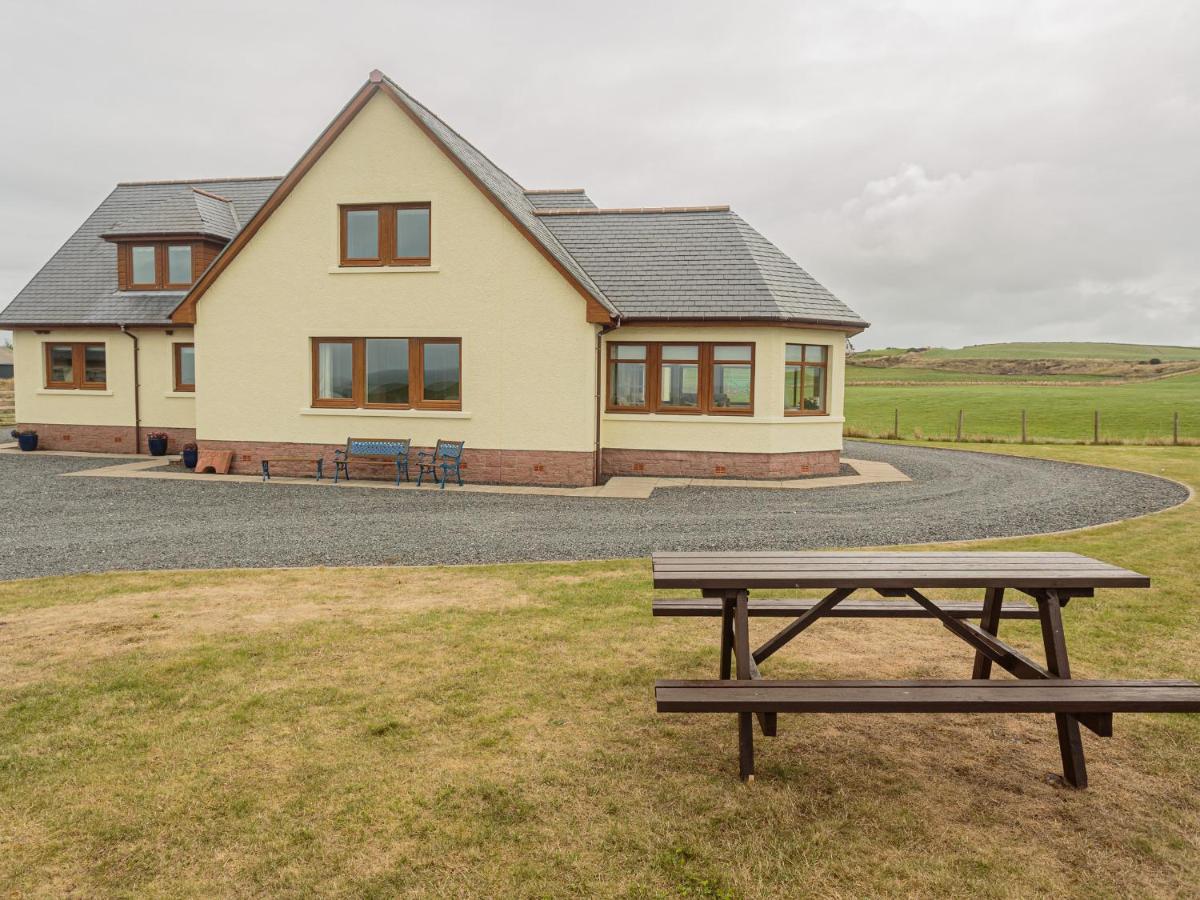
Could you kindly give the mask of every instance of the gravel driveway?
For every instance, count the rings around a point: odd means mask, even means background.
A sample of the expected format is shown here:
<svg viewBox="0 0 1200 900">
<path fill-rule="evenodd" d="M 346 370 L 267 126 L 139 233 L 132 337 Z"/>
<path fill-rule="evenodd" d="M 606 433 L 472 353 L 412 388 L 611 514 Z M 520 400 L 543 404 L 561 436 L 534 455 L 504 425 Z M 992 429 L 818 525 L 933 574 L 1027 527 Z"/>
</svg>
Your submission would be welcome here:
<svg viewBox="0 0 1200 900">
<path fill-rule="evenodd" d="M 846 442 L 846 457 L 887 461 L 912 477 L 912 482 L 799 491 L 698 488 L 659 489 L 648 501 L 425 491 L 325 490 L 301 486 L 104 478 L 60 478 L 62 472 L 112 465 L 114 461 L 35 455 L 0 455 L 0 579 L 120 569 L 206 568 L 378 564 L 428 564 L 636 557 L 663 550 L 847 547 L 981 538 L 1052 531 L 1117 520 L 1175 505 L 1188 497 L 1185 487 L 1146 475 L 1046 461 L 917 447 Z"/>
</svg>

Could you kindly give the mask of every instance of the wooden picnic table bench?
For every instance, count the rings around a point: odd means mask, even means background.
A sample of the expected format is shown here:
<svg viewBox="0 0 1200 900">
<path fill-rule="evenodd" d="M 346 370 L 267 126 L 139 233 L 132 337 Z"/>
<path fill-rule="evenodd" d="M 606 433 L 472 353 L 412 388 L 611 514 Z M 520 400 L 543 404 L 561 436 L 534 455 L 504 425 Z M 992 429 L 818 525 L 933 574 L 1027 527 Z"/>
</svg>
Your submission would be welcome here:
<svg viewBox="0 0 1200 900">
<path fill-rule="evenodd" d="M 317 482 L 323 479 L 323 463 L 322 457 L 306 456 L 297 456 L 275 455 L 262 458 L 261 462 L 262 480 L 269 481 L 271 477 L 270 468 L 270 463 L 301 463 L 311 465 L 315 464 L 315 474 Z"/>
<path fill-rule="evenodd" d="M 769 552 L 657 553 L 653 556 L 654 588 L 700 589 L 702 598 L 658 599 L 652 604 L 654 616 L 721 617 L 718 679 L 709 680 L 659 680 L 655 686 L 657 709 L 662 712 L 737 713 L 741 777 L 748 781 L 754 777 L 753 720 L 756 716 L 764 736 L 776 735 L 778 713 L 1042 712 L 1055 714 L 1065 781 L 1080 789 L 1088 783 L 1079 725 L 1107 738 L 1112 735 L 1112 715 L 1117 712 L 1200 712 L 1200 685 L 1189 681 L 1100 681 L 1071 679 L 1060 609 L 1073 598 L 1092 597 L 1097 588 L 1145 588 L 1151 583 L 1144 575 L 1073 553 L 983 552 Z M 971 679 L 946 681 L 771 681 L 762 679 L 758 666 L 823 617 L 934 618 L 976 652 Z M 1045 667 L 997 637 L 1001 619 L 1039 619 L 1046 660 Z M 752 652 L 749 641 L 750 617 L 786 617 L 794 620 Z M 819 588 L 829 592 L 821 599 L 749 599 L 751 589 Z M 931 599 L 924 590 L 982 588 L 982 603 Z M 1019 680 L 990 680 L 993 665 L 1004 669 Z M 1020 592 L 1035 603 L 1005 602 L 1005 592 Z M 857 590 L 871 590 L 883 600 L 848 599 Z"/>
</svg>

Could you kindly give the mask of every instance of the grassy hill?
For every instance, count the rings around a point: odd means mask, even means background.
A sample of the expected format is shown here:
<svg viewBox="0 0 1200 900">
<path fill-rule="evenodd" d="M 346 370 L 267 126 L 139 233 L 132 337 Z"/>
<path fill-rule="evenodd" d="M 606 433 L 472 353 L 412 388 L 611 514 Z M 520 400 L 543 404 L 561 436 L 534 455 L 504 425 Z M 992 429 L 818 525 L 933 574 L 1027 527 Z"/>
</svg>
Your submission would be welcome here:
<svg viewBox="0 0 1200 900">
<path fill-rule="evenodd" d="M 1156 358 L 1165 361 L 1200 361 L 1200 347 L 1090 342 L 1010 342 L 973 345 L 961 348 L 929 348 L 918 351 L 925 359 L 1035 359 L 1046 360 L 1087 359 L 1125 361 L 1142 361 Z M 914 351 L 907 348 L 884 348 L 863 351 L 855 356 L 863 360 L 902 356 Z"/>
<path fill-rule="evenodd" d="M 1200 442 L 1200 348 L 1152 345 L 1086 343 L 1011 343 L 979 345 L 960 349 L 888 349 L 853 355 L 847 364 L 846 433 L 857 436 L 884 436 L 892 434 L 897 409 L 900 413 L 900 436 L 914 438 L 955 437 L 960 409 L 964 414 L 963 436 L 967 440 L 1020 440 L 1022 410 L 1026 415 L 1028 439 L 1036 441 L 1091 441 L 1094 436 L 1094 414 L 1101 413 L 1101 441 L 1165 443 L 1174 440 L 1174 415 L 1179 413 L 1181 442 Z"/>
</svg>

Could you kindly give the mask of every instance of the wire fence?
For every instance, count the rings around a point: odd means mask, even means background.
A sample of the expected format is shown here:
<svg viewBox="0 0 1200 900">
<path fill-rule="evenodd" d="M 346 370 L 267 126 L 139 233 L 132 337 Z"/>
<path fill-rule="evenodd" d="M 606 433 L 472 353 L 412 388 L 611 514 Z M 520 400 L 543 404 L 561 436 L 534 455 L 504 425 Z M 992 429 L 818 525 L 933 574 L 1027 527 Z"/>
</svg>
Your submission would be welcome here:
<svg viewBox="0 0 1200 900">
<path fill-rule="evenodd" d="M 911 414 L 921 424 L 911 424 L 900 407 L 893 409 L 891 426 L 870 428 L 848 423 L 844 430 L 847 437 L 975 443 L 1068 444 L 1102 444 L 1200 446 L 1200 438 L 1184 431 L 1194 430 L 1196 423 L 1185 419 L 1179 411 L 1174 411 L 1156 427 L 1154 421 L 1140 415 L 1135 424 L 1120 415 L 1107 416 L 1099 409 L 1091 411 L 1089 428 L 1080 428 L 1079 416 L 1070 417 L 1077 420 L 1067 425 L 1062 417 L 1054 417 L 1051 425 L 1047 425 L 1048 416 L 1035 423 L 1027 409 L 1020 409 L 1016 415 L 1009 417 L 990 412 L 984 417 L 986 424 L 982 430 L 972 427 L 972 418 L 969 407 L 960 408 L 955 418 L 945 425 L 930 427 L 929 420 L 944 418 L 921 411 Z"/>
</svg>

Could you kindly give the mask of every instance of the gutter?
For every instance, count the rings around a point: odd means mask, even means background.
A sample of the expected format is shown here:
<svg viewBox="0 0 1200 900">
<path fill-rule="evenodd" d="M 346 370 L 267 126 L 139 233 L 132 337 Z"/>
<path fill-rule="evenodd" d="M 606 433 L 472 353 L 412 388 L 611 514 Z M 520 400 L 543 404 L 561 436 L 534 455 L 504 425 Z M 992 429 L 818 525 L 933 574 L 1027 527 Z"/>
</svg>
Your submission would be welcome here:
<svg viewBox="0 0 1200 900">
<path fill-rule="evenodd" d="M 601 477 L 601 457 L 602 453 L 601 442 L 602 379 L 603 369 L 602 356 L 603 336 L 619 328 L 622 323 L 619 314 L 612 323 L 603 325 L 597 329 L 595 350 L 596 358 L 595 407 L 595 421 L 593 467 L 593 484 L 599 486 Z"/>
<path fill-rule="evenodd" d="M 134 400 L 135 438 L 135 453 L 140 453 L 141 443 L 140 387 L 139 370 L 139 345 L 137 336 L 128 330 L 126 324 L 119 324 L 119 330 L 133 341 L 133 377 L 134 385 L 133 396 Z"/>
</svg>

